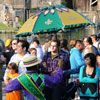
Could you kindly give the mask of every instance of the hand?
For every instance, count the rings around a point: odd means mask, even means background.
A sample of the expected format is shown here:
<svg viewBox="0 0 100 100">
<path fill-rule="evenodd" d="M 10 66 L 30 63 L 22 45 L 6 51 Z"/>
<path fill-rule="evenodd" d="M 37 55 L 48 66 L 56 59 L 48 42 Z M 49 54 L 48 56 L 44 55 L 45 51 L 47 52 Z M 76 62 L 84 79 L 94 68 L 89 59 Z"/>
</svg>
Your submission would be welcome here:
<svg viewBox="0 0 100 100">
<path fill-rule="evenodd" d="M 94 78 L 97 78 L 96 74 Z"/>
<path fill-rule="evenodd" d="M 46 69 L 47 65 L 46 62 L 43 62 L 43 65 Z"/>
<path fill-rule="evenodd" d="M 9 77 L 7 76 L 6 75 L 6 80 L 4 82 L 6 85 L 13 80 Z"/>
<path fill-rule="evenodd" d="M 13 80 L 11 78 L 7 76 L 6 79 L 9 80 Z"/>
<path fill-rule="evenodd" d="M 58 65 L 61 69 L 63 66 L 63 60 L 61 58 L 58 62 Z"/>
<path fill-rule="evenodd" d="M 7 76 L 6 79 L 9 80 L 11 78 Z"/>
</svg>

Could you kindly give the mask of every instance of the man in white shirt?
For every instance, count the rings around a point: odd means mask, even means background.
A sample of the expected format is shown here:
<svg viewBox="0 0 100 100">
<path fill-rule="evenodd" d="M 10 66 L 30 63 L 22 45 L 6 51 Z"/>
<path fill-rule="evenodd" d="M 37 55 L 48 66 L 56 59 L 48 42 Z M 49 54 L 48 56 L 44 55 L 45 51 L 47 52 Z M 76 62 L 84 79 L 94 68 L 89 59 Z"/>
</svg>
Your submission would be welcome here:
<svg viewBox="0 0 100 100">
<path fill-rule="evenodd" d="M 25 57 L 30 56 L 31 56 L 28 52 L 29 45 L 27 41 L 23 40 L 19 40 L 18 44 L 17 45 L 17 54 L 14 54 L 11 58 L 9 62 L 9 63 L 14 62 L 18 65 L 18 73 L 21 74 L 25 73 L 26 72 L 26 68 L 24 68 L 20 66 L 21 62 Z M 4 81 L 7 73 L 7 69 L 6 69 L 4 77 Z"/>
</svg>

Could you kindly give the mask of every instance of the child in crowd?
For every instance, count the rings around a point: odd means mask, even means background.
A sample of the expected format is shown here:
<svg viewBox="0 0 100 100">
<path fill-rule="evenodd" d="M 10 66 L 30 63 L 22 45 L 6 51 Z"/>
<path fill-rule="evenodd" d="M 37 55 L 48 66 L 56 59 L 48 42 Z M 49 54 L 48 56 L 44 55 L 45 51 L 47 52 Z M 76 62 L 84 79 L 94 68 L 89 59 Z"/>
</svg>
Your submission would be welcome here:
<svg viewBox="0 0 100 100">
<path fill-rule="evenodd" d="M 19 76 L 18 71 L 18 65 L 17 67 L 16 63 L 12 63 L 8 64 L 8 65 L 7 69 L 8 67 L 8 73 L 6 77 L 5 83 L 6 85 L 14 79 Z M 11 93 L 6 93 L 6 100 L 21 100 L 21 93 L 18 89 L 17 91 L 9 92 Z"/>
<path fill-rule="evenodd" d="M 37 56 L 37 50 L 34 48 L 30 48 L 29 51 L 32 56 Z"/>
<path fill-rule="evenodd" d="M 93 53 L 90 53 L 86 54 L 84 58 L 85 60 L 86 65 L 81 67 L 80 69 L 79 80 L 81 84 L 80 96 L 80 100 L 97 100 L 98 98 L 98 89 L 99 75 L 99 69 L 97 65 L 96 67 L 96 57 Z"/>
</svg>

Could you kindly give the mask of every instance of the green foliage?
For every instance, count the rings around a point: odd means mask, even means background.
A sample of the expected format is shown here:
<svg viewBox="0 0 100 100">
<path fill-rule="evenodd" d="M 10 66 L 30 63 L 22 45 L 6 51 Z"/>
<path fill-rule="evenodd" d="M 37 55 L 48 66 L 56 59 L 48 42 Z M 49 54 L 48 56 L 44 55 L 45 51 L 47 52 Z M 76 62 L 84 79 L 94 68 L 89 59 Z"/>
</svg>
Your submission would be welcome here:
<svg viewBox="0 0 100 100">
<path fill-rule="evenodd" d="M 24 18 L 21 18 L 19 22 L 20 24 L 21 27 L 24 23 Z"/>
<path fill-rule="evenodd" d="M 61 0 L 61 4 L 65 6 L 67 6 L 67 4 L 66 0 Z"/>
<path fill-rule="evenodd" d="M 2 23 L 0 23 L 0 30 L 12 30 L 17 31 L 18 29 L 14 27 L 9 27 L 6 25 Z"/>
<path fill-rule="evenodd" d="M 30 12 L 31 13 L 35 12 L 41 9 L 38 7 L 36 8 L 32 8 Z"/>
</svg>

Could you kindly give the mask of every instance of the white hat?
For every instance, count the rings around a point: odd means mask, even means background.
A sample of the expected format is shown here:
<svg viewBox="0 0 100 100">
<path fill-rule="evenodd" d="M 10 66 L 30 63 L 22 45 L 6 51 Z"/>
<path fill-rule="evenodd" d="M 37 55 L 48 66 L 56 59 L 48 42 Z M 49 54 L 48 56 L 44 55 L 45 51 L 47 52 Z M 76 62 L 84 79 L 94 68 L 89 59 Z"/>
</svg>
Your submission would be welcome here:
<svg viewBox="0 0 100 100">
<path fill-rule="evenodd" d="M 22 62 L 21 63 L 21 67 L 32 67 L 39 64 L 39 62 L 40 64 L 42 60 L 40 59 L 36 59 L 38 58 L 33 56 L 29 56 L 25 58 L 24 58 Z"/>
</svg>

